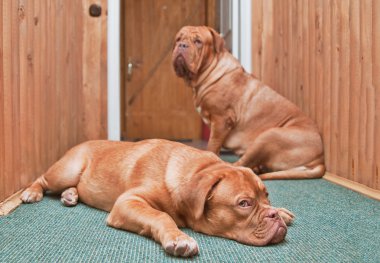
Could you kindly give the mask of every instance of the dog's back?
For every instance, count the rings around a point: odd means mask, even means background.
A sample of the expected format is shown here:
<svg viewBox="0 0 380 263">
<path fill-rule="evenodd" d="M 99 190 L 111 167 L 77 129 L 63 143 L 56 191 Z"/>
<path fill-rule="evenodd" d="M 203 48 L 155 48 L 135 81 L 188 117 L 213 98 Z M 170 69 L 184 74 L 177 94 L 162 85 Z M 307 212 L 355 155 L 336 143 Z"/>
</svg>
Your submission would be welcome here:
<svg viewBox="0 0 380 263">
<path fill-rule="evenodd" d="M 73 148 L 44 175 L 46 181 L 63 181 L 72 180 L 71 187 L 76 185 L 80 200 L 90 206 L 107 211 L 111 210 L 117 198 L 123 193 L 133 188 L 144 189 L 148 192 L 154 193 L 161 198 L 152 198 L 156 203 L 151 205 L 158 207 L 167 207 L 170 211 L 170 193 L 175 191 L 179 183 L 178 177 L 186 177 L 202 167 L 202 163 L 207 164 L 211 161 L 220 162 L 217 156 L 209 152 L 204 152 L 200 155 L 201 150 L 195 149 L 179 143 L 162 140 L 152 139 L 135 143 L 129 142 L 93 141 L 83 143 Z M 55 179 L 61 176 L 60 180 Z"/>
</svg>

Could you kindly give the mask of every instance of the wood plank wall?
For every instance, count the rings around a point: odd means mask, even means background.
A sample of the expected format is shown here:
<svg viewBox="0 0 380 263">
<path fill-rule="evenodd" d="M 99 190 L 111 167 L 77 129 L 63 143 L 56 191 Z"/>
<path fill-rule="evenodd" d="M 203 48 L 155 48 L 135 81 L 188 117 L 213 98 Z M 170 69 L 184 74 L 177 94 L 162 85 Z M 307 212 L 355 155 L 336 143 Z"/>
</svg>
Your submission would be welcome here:
<svg viewBox="0 0 380 263">
<path fill-rule="evenodd" d="M 253 0 L 252 8 L 253 26 L 252 33 L 253 73 L 280 93 L 301 107 L 303 111 L 316 121 L 323 136 L 325 151 L 327 170 L 337 175 L 379 190 L 380 186 L 379 170 L 380 166 L 380 0 Z"/>
<path fill-rule="evenodd" d="M 69 148 L 78 143 L 90 139 L 106 138 L 106 11 L 107 1 L 45 0 L 1 0 L 0 5 L 0 156 L 0 202 L 4 199 L 28 184 L 43 172 Z M 99 18 L 93 18 L 88 15 L 88 7 L 93 1 L 103 5 L 103 15 Z"/>
</svg>

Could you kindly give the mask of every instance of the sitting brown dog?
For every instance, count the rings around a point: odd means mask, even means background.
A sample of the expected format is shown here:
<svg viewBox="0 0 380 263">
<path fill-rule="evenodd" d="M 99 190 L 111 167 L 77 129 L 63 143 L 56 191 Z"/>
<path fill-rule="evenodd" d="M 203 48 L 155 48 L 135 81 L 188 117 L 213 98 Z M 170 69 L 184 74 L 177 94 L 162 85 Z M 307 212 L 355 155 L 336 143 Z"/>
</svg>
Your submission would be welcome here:
<svg viewBox="0 0 380 263">
<path fill-rule="evenodd" d="M 245 71 L 240 64 L 224 47 L 224 41 L 217 32 L 210 28 L 203 26 L 198 27 L 186 26 L 177 33 L 172 56 L 172 62 L 177 75 L 185 80 L 188 85 L 193 89 L 194 104 L 205 123 L 209 125 L 211 132 L 208 144 L 208 150 L 218 154 L 222 146 L 235 152 L 240 158 L 235 164 L 250 167 L 264 179 L 285 179 L 318 178 L 322 177 L 325 171 L 322 140 L 317 128 L 313 121 L 301 112 L 299 108 Z"/>
<path fill-rule="evenodd" d="M 38 202 L 42 199 L 44 190 L 61 193 L 61 201 L 68 206 L 76 205 L 79 200 L 90 206 L 110 212 L 107 221 L 107 225 L 151 237 L 162 245 L 166 252 L 173 255 L 186 257 L 196 255 L 199 250 L 196 241 L 181 231 L 178 227 L 188 227 L 203 233 L 233 239 L 246 244 L 260 246 L 281 242 L 285 237 L 287 230 L 286 223 L 293 221 L 293 216 L 287 209 L 270 207 L 265 186 L 251 170 L 243 167 L 237 167 L 222 161 L 213 153 L 199 150 L 179 143 L 162 140 L 145 140 L 138 143 L 102 141 L 91 141 L 78 145 L 69 151 L 44 174 L 22 193 L 21 200 L 26 203 Z"/>
</svg>

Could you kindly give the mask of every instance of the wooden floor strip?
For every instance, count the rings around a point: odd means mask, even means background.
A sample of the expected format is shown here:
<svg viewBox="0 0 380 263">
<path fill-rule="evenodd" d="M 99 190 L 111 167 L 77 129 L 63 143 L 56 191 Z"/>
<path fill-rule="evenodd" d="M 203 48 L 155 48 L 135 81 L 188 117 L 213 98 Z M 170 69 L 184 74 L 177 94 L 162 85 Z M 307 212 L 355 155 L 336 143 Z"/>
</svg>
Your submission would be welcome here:
<svg viewBox="0 0 380 263">
<path fill-rule="evenodd" d="M 9 214 L 17 208 L 22 202 L 20 198 L 21 192 L 25 189 L 21 189 L 21 190 L 12 195 L 8 198 L 2 202 L 0 204 L 0 216 L 4 216 Z"/>
<path fill-rule="evenodd" d="M 354 191 L 362 194 L 373 199 L 378 200 L 380 201 L 380 190 L 376 190 L 359 183 L 343 178 L 331 173 L 326 172 L 326 173 L 323 178 L 328 181 L 333 183 L 347 188 Z"/>
</svg>

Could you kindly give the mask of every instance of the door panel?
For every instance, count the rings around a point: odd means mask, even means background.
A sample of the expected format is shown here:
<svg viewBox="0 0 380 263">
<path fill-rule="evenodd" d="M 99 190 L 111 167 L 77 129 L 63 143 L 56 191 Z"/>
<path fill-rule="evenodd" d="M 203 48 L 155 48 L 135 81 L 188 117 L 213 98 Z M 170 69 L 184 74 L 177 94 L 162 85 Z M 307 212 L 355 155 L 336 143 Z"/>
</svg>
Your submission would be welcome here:
<svg viewBox="0 0 380 263">
<path fill-rule="evenodd" d="M 194 108 L 191 89 L 185 85 L 184 81 L 176 76 L 171 65 L 171 53 L 175 34 L 183 25 L 204 25 L 206 20 L 206 1 L 202 0 L 171 1 L 143 0 L 128 0 L 124 2 L 122 18 L 124 18 L 123 28 L 124 38 L 123 62 L 124 88 L 122 94 L 124 101 L 122 101 L 123 107 L 122 132 L 123 138 L 132 139 L 156 138 L 179 139 L 196 139 L 201 137 L 201 120 Z M 128 74 L 128 63 L 132 68 L 132 73 Z"/>
</svg>

